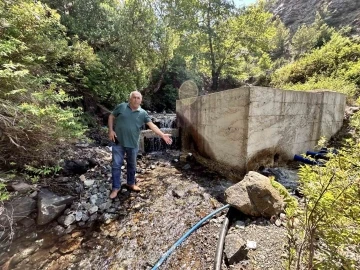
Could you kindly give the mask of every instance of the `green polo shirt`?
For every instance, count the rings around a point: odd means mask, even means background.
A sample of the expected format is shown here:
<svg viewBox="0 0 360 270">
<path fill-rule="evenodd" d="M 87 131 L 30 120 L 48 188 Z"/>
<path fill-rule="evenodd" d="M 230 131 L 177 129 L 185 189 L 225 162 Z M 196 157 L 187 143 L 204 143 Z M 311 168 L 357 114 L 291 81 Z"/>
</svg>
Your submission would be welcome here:
<svg viewBox="0 0 360 270">
<path fill-rule="evenodd" d="M 140 132 L 142 126 L 147 123 L 151 121 L 151 120 L 147 112 L 140 107 L 134 111 L 130 108 L 129 103 L 121 103 L 116 107 L 112 113 L 115 117 L 115 130 L 119 144 L 124 147 L 134 148 L 138 147 Z"/>
</svg>

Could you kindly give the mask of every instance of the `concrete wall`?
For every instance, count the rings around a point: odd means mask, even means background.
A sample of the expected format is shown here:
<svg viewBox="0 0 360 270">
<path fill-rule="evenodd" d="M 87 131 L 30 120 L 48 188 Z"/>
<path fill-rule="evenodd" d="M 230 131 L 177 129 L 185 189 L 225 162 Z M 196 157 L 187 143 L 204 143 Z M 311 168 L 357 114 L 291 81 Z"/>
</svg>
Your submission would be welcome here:
<svg viewBox="0 0 360 270">
<path fill-rule="evenodd" d="M 262 165 L 269 166 L 278 161 L 292 159 L 294 154 L 299 154 L 314 148 L 321 136 L 329 137 L 341 129 L 345 107 L 345 95 L 333 92 L 310 92 L 288 91 L 276 89 L 259 87 L 243 87 L 189 99 L 178 100 L 176 105 L 177 109 L 178 126 L 181 131 L 183 149 L 196 150 L 200 155 L 243 172 L 255 169 Z"/>
</svg>

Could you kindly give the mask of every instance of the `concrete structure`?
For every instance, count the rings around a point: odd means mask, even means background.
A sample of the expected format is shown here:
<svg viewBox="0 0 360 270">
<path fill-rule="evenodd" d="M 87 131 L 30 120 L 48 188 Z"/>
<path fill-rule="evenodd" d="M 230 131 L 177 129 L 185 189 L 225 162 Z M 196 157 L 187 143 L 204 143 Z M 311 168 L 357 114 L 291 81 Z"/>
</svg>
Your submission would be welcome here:
<svg viewBox="0 0 360 270">
<path fill-rule="evenodd" d="M 178 125 L 181 132 L 182 146 L 183 150 L 194 150 L 207 159 L 213 160 L 243 173 L 249 170 L 256 170 L 261 166 L 270 166 L 277 162 L 293 159 L 294 154 L 300 154 L 314 148 L 321 136 L 330 137 L 342 127 L 346 95 L 327 91 L 311 92 L 289 91 L 260 87 L 243 87 L 197 97 L 176 101 Z"/>
</svg>

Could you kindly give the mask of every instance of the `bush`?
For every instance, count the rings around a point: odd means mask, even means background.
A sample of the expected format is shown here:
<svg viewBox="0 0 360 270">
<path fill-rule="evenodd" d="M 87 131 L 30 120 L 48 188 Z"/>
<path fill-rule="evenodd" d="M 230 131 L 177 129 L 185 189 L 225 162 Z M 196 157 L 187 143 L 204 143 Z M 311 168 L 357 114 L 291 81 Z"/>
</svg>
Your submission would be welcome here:
<svg viewBox="0 0 360 270">
<path fill-rule="evenodd" d="M 271 85 L 275 87 L 301 90 L 306 89 L 307 91 L 311 87 L 324 89 L 325 88 L 353 95 L 356 87 L 359 87 L 359 74 L 360 66 L 359 62 L 360 52 L 360 45 L 357 41 L 350 38 L 341 36 L 339 33 L 333 33 L 331 40 L 322 47 L 314 50 L 303 57 L 292 63 L 288 64 L 273 73 Z M 305 86 L 300 86 L 300 84 L 305 84 Z"/>
<path fill-rule="evenodd" d="M 65 140 L 71 138 L 80 137 L 84 131 L 84 127 L 79 123 L 78 118 L 81 112 L 79 109 L 61 108 L 61 102 L 72 100 L 61 90 L 57 95 L 50 88 L 42 93 L 37 92 L 32 95 L 33 99 L 31 103 L 24 103 L 17 105 L 10 101 L 0 99 L 0 167 L 8 167 L 21 169 L 27 164 L 32 166 L 49 165 L 55 164 L 61 153 L 57 150 L 61 144 L 65 144 Z M 55 104 L 54 100 L 57 100 Z"/>
<path fill-rule="evenodd" d="M 360 137 L 356 135 L 352 140 L 347 140 L 337 154 L 328 154 L 329 161 L 323 167 L 303 165 L 299 171 L 301 192 L 304 196 L 303 207 L 299 208 L 289 216 L 288 229 L 288 253 L 287 268 L 306 269 L 359 269 L 360 265 L 354 259 L 349 251 L 359 246 L 360 242 L 360 159 L 359 155 L 360 147 Z M 359 112 L 352 118 L 351 123 L 357 134 L 360 129 Z"/>
</svg>

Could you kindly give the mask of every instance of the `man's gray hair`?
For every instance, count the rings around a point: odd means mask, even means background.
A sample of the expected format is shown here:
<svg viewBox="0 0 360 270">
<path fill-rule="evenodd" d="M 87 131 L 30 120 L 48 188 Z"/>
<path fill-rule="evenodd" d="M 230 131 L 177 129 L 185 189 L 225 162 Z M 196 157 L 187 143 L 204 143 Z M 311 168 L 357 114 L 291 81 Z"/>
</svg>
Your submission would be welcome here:
<svg viewBox="0 0 360 270">
<path fill-rule="evenodd" d="M 137 93 L 141 95 L 140 96 L 142 99 L 142 94 L 138 91 L 132 91 L 129 96 L 129 98 L 131 98 L 133 94 Z"/>
</svg>

